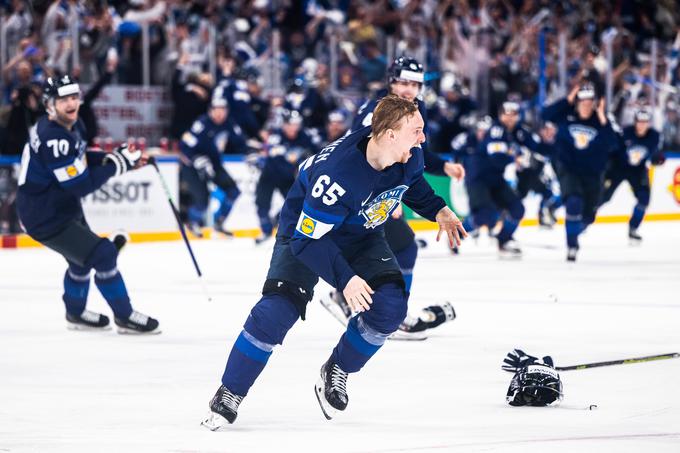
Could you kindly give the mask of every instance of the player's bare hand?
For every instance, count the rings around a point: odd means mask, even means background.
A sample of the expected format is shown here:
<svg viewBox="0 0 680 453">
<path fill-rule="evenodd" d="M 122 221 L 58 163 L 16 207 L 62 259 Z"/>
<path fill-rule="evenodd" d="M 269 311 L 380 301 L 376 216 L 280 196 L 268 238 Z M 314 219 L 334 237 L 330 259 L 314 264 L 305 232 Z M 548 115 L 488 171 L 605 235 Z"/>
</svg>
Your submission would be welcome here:
<svg viewBox="0 0 680 453">
<path fill-rule="evenodd" d="M 443 207 L 436 215 L 436 220 L 439 226 L 439 230 L 436 239 L 438 242 L 443 232 L 446 232 L 449 240 L 449 244 L 452 249 L 455 246 L 460 246 L 462 239 L 466 238 L 468 234 L 463 226 L 461 222 L 453 211 L 447 207 Z"/>
<path fill-rule="evenodd" d="M 597 110 L 598 119 L 603 126 L 606 125 L 607 121 L 606 113 L 605 108 L 605 99 L 601 98 L 598 103 Z"/>
<path fill-rule="evenodd" d="M 351 309 L 355 312 L 361 312 L 369 310 L 373 301 L 371 296 L 374 292 L 367 282 L 360 277 L 356 275 L 350 279 L 343 291 L 343 294 Z"/>
<path fill-rule="evenodd" d="M 134 167 L 135 169 L 140 168 L 149 164 L 150 162 L 151 156 L 145 152 L 142 152 L 141 156 L 139 160 Z"/>
<path fill-rule="evenodd" d="M 455 163 L 451 162 L 446 162 L 444 165 L 444 171 L 446 175 L 459 181 L 465 177 L 465 171 L 464 167 L 460 164 Z"/>
<path fill-rule="evenodd" d="M 398 219 L 402 217 L 403 213 L 403 208 L 401 204 L 400 203 L 394 211 L 393 211 L 391 215 L 393 219 Z"/>
</svg>

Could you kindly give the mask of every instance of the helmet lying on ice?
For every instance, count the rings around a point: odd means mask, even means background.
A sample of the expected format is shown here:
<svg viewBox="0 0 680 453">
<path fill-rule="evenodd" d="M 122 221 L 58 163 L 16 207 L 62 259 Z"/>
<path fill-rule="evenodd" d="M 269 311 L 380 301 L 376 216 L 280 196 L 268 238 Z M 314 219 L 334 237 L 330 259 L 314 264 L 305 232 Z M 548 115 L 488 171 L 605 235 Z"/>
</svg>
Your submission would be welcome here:
<svg viewBox="0 0 680 453">
<path fill-rule="evenodd" d="M 513 406 L 546 406 L 563 398 L 563 392 L 562 383 L 559 374 L 553 367 L 548 364 L 540 362 L 535 362 L 526 365 L 515 373 L 510 384 L 506 397 L 507 402 Z"/>
</svg>

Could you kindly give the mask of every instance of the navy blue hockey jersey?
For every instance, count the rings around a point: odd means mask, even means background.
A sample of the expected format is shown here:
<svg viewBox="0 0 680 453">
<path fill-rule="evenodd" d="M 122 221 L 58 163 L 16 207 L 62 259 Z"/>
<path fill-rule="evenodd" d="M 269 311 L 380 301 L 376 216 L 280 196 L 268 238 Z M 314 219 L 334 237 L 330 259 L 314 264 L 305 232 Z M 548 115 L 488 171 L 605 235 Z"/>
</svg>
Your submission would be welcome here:
<svg viewBox="0 0 680 453">
<path fill-rule="evenodd" d="M 354 273 L 340 252 L 343 246 L 355 243 L 368 235 L 381 231 L 383 224 L 402 200 L 410 207 L 427 219 L 434 221 L 439 210 L 446 206 L 444 200 L 436 195 L 423 177 L 423 157 L 420 148 L 412 148 L 412 155 L 406 164 L 397 163 L 379 172 L 369 165 L 365 153 L 371 131 L 371 127 L 365 127 L 334 142 L 302 163 L 296 180 L 289 192 L 281 212 L 278 237 L 291 238 L 291 247 L 294 254 L 313 271 L 336 288 L 344 288 Z"/>
<path fill-rule="evenodd" d="M 204 114 L 193 123 L 190 129 L 183 134 L 180 143 L 180 151 L 191 160 L 194 160 L 197 156 L 204 155 L 209 157 L 213 165 L 217 166 L 221 165 L 221 154 L 232 154 L 247 153 L 246 141 L 238 125 L 234 124 L 228 117 L 224 124 L 216 125 L 207 114 Z"/>
<path fill-rule="evenodd" d="M 610 155 L 616 148 L 618 140 L 610 120 L 603 126 L 600 122 L 595 111 L 588 120 L 580 120 L 573 106 L 571 106 L 565 98 L 543 109 L 543 118 L 556 124 L 558 129 L 554 146 L 554 160 L 562 167 L 576 173 L 594 176 L 601 174 L 604 170 Z"/>
<path fill-rule="evenodd" d="M 467 159 L 466 176 L 466 181 L 471 182 L 480 180 L 488 182 L 493 182 L 503 179 L 505 167 L 521 155 L 523 147 L 530 152 L 537 152 L 539 148 L 539 138 L 523 126 L 517 125 L 511 133 L 499 123 L 494 123 L 477 146 L 477 150 Z"/>
<path fill-rule="evenodd" d="M 43 117 L 29 130 L 29 140 L 23 151 L 17 198 L 17 212 L 28 234 L 38 240 L 46 239 L 60 232 L 70 220 L 83 216 L 81 198 L 96 190 L 115 174 L 116 166 L 103 160 L 104 153 L 86 152 L 85 132 L 81 122 L 76 123 L 72 130 L 68 130 L 56 122 Z"/>
<path fill-rule="evenodd" d="M 617 151 L 613 157 L 613 164 L 619 168 L 642 168 L 646 167 L 648 161 L 654 156 L 661 153 L 661 145 L 660 134 L 651 127 L 643 137 L 638 137 L 635 131 L 635 127 L 632 125 L 624 128 Z"/>
</svg>

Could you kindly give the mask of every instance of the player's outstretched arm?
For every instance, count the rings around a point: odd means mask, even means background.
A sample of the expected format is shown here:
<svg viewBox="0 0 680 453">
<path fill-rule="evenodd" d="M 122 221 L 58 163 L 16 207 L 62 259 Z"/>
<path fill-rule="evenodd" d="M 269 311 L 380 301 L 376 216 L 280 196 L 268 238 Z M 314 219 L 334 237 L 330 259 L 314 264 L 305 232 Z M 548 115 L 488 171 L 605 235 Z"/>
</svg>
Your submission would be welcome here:
<svg viewBox="0 0 680 453">
<path fill-rule="evenodd" d="M 371 296 L 374 292 L 367 282 L 360 277 L 356 275 L 350 279 L 343 291 L 343 295 L 354 312 L 361 312 L 370 310 L 370 305 L 373 301 Z"/>
<path fill-rule="evenodd" d="M 449 247 L 460 246 L 461 240 L 467 237 L 468 235 L 461 222 L 453 211 L 447 207 L 443 207 L 436 215 L 436 220 L 439 226 L 439 229 L 436 240 L 439 241 L 443 232 L 446 232 L 449 239 Z"/>
</svg>

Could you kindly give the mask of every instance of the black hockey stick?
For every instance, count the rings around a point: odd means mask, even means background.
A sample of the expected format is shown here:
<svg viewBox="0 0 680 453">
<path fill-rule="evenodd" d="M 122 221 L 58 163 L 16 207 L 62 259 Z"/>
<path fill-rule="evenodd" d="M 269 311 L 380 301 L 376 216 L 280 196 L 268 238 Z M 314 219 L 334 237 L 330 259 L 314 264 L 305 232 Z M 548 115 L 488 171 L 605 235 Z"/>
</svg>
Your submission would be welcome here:
<svg viewBox="0 0 680 453">
<path fill-rule="evenodd" d="M 673 353 L 661 354 L 634 358 L 617 360 L 600 362 L 596 362 L 584 364 L 560 367 L 560 366 L 555 367 L 556 370 L 561 371 L 578 370 L 592 368 L 615 365 L 647 362 L 660 360 L 671 359 L 680 357 L 680 353 Z"/>
<path fill-rule="evenodd" d="M 191 246 L 178 210 L 173 201 L 170 191 L 164 178 L 161 173 L 154 156 L 150 156 L 148 162 L 150 164 L 154 167 L 158 175 L 175 218 L 181 234 L 188 251 L 202 286 L 203 291 L 209 301 L 213 300 L 208 294 L 202 278 L 202 273 L 194 254 Z"/>
</svg>

